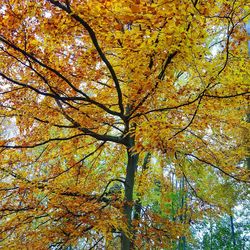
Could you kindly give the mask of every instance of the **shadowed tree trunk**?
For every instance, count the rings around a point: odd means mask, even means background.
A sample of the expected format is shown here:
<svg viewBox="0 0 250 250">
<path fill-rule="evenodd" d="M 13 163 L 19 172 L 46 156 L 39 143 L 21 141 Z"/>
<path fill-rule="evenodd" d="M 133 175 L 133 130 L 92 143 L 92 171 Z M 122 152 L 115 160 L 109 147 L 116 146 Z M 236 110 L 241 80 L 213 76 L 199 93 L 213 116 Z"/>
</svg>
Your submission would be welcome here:
<svg viewBox="0 0 250 250">
<path fill-rule="evenodd" d="M 233 217 L 234 216 L 230 215 L 230 220 L 231 230 L 233 245 L 235 249 L 236 246 L 235 233 L 234 226 Z"/>
<path fill-rule="evenodd" d="M 138 158 L 138 154 L 133 154 L 133 152 L 131 152 L 131 149 L 134 145 L 134 138 L 129 136 L 128 138 L 127 155 L 128 159 L 127 160 L 126 174 L 125 185 L 125 196 L 124 215 L 125 215 L 128 226 L 129 231 L 131 232 L 132 225 L 131 224 L 132 220 L 133 200 L 134 182 L 135 178 L 135 173 L 137 169 Z M 121 249 L 124 250 L 129 250 L 131 246 L 131 241 L 129 237 L 123 232 L 122 231 L 121 240 Z"/>
</svg>

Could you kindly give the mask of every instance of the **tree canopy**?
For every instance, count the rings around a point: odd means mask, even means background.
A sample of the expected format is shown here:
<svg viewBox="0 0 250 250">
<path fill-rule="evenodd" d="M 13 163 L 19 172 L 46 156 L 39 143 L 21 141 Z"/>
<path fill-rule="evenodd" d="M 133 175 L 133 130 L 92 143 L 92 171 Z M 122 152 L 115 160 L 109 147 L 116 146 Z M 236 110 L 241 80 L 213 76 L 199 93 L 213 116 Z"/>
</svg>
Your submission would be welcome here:
<svg viewBox="0 0 250 250">
<path fill-rule="evenodd" d="M 248 0 L 185 0 L 181 1 L 165 0 L 41 0 L 33 1 L 3 0 L 0 9 L 0 153 L 0 220 L 0 245 L 5 249 L 64 249 L 81 243 L 88 249 L 114 248 L 120 245 L 122 249 L 170 249 L 179 240 L 189 236 L 189 225 L 203 214 L 224 211 L 229 213 L 238 200 L 246 195 L 245 184 L 249 182 L 249 171 L 244 161 L 249 154 L 249 124 L 246 117 L 249 112 L 249 62 L 245 24 L 250 14 Z"/>
</svg>

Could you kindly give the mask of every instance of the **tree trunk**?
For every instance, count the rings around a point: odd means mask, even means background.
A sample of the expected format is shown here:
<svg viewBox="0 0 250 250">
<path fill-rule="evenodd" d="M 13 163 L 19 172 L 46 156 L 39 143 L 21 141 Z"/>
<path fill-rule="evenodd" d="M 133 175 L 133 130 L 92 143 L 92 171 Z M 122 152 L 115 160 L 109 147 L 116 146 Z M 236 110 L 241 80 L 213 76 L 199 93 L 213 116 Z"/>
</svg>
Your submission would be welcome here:
<svg viewBox="0 0 250 250">
<path fill-rule="evenodd" d="M 210 218 L 210 250 L 214 249 L 213 248 L 212 246 L 213 242 L 213 229 L 211 217 Z"/>
<path fill-rule="evenodd" d="M 247 169 L 250 170 L 250 148 L 248 148 L 248 155 L 246 159 L 247 165 Z M 246 121 L 249 123 L 250 123 L 250 113 L 249 114 L 248 112 Z M 250 107 L 248 107 L 249 111 L 250 111 Z M 249 49 L 249 53 L 250 55 L 250 51 Z M 250 40 L 249 43 L 250 45 Z M 250 21 L 249 22 L 250 24 Z"/>
<path fill-rule="evenodd" d="M 141 211 L 142 205 L 141 207 L 141 202 L 140 198 L 138 198 L 135 204 L 135 209 L 134 220 L 139 220 L 139 219 L 141 216 Z M 144 159 L 142 167 L 142 173 L 147 169 L 147 165 L 150 159 L 151 155 L 150 153 L 147 153 Z"/>
<path fill-rule="evenodd" d="M 233 246 L 236 247 L 235 233 L 234 226 L 233 217 L 234 216 L 230 215 L 230 220 L 231 228 L 231 232 L 232 236 Z"/>
<path fill-rule="evenodd" d="M 141 217 L 142 204 L 141 203 L 140 194 L 138 194 L 139 198 L 135 201 L 134 209 L 134 213 L 133 220 L 138 221 Z M 143 174 L 143 172 L 147 169 L 147 165 L 150 159 L 151 155 L 150 153 L 147 153 L 144 159 L 142 167 L 142 172 L 141 174 Z M 133 232 L 133 241 L 131 247 L 131 249 L 134 249 L 134 242 L 136 238 L 136 233 L 137 233 L 135 229 Z"/>
<path fill-rule="evenodd" d="M 135 177 L 135 173 L 137 169 L 138 159 L 138 154 L 132 154 L 131 149 L 134 145 L 134 138 L 130 137 L 129 138 L 129 145 L 127 148 L 127 155 L 128 157 L 126 170 L 125 189 L 125 202 L 123 210 L 127 223 L 129 232 L 133 232 L 131 222 L 132 222 L 133 198 L 134 183 Z M 124 250 L 129 250 L 132 246 L 130 238 L 123 232 L 122 231 L 121 240 L 121 249 Z"/>
<path fill-rule="evenodd" d="M 180 221 L 181 223 L 185 223 L 186 217 L 186 210 L 184 215 L 184 207 L 186 203 L 187 205 L 185 195 L 186 195 L 185 192 L 185 179 L 183 175 L 182 178 L 180 180 L 180 187 L 181 203 L 181 210 Z M 180 241 L 181 245 L 180 249 L 185 250 L 186 248 L 186 237 L 184 236 L 182 236 L 179 241 Z"/>
</svg>

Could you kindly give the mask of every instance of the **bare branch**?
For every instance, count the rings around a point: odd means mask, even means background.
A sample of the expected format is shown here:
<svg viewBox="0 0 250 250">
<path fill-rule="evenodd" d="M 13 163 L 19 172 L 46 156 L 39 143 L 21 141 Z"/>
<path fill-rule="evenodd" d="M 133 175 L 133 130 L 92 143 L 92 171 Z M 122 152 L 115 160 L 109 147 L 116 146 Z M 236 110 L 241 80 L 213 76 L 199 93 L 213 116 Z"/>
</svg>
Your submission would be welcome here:
<svg viewBox="0 0 250 250">
<path fill-rule="evenodd" d="M 180 133 L 181 133 L 187 129 L 193 122 L 196 116 L 201 102 L 203 96 L 203 94 L 200 98 L 195 111 L 194 114 L 193 114 L 191 119 L 186 126 L 177 132 L 170 138 L 168 139 L 170 140 L 174 138 L 174 137 Z"/>
<path fill-rule="evenodd" d="M 192 154 L 185 154 L 186 156 L 190 156 L 201 162 L 214 168 L 217 169 L 224 174 L 236 180 L 241 182 L 250 183 L 250 181 L 244 180 L 243 180 L 239 178 L 234 175 L 230 174 L 222 169 L 222 168 L 218 166 L 213 164 L 214 163 L 209 162 L 206 160 L 200 158 Z"/>
</svg>

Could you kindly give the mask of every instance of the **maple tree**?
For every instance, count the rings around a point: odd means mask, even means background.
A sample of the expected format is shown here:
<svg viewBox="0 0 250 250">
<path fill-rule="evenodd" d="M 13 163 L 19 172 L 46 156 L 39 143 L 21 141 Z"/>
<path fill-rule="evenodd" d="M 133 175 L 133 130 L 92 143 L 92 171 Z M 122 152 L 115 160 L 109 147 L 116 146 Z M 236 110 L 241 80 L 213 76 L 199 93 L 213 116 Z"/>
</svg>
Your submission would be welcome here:
<svg viewBox="0 0 250 250">
<path fill-rule="evenodd" d="M 175 241 L 188 234 L 189 223 L 206 211 L 200 205 L 200 201 L 214 205 L 216 212 L 230 208 L 235 202 L 235 191 L 230 188 L 230 181 L 248 183 L 248 171 L 245 165 L 240 163 L 248 154 L 247 150 L 249 126 L 245 118 L 248 111 L 249 77 L 249 64 L 245 23 L 249 15 L 249 5 L 246 0 L 190 0 L 178 1 L 148 0 L 125 1 L 113 0 L 39 0 L 35 1 L 2 0 L 0 11 L 0 62 L 1 92 L 0 107 L 1 123 L 0 198 L 0 211 L 1 215 L 0 242 L 4 249 L 60 249 L 76 245 L 81 241 L 90 248 L 121 245 L 121 249 L 152 247 L 156 249 L 171 247 Z M 189 188 L 198 199 L 193 200 L 185 194 Z M 180 185 L 173 186 L 177 179 L 183 180 Z"/>
</svg>

